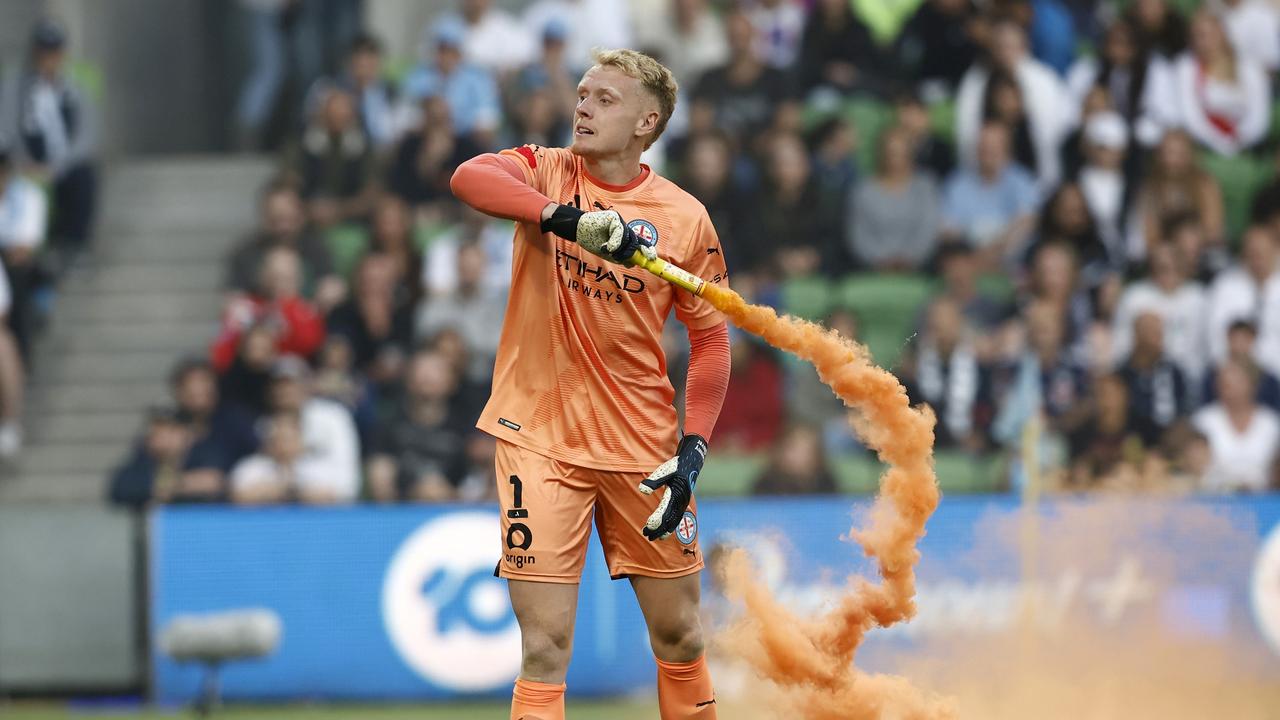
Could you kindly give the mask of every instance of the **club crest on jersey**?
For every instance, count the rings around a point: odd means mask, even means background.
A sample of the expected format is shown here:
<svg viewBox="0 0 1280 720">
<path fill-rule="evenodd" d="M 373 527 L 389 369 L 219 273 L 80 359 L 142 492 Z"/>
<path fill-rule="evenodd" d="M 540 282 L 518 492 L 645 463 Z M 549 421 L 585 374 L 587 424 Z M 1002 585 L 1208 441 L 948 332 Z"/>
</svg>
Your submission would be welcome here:
<svg viewBox="0 0 1280 720">
<path fill-rule="evenodd" d="M 658 230 L 653 224 L 646 220 L 640 219 L 629 221 L 628 226 L 636 235 L 641 242 L 650 247 L 656 247 L 658 240 Z"/>
<path fill-rule="evenodd" d="M 686 511 L 681 521 L 677 526 L 674 533 L 681 544 L 690 545 L 696 540 L 697 534 L 697 522 L 696 515 L 691 511 Z"/>
</svg>

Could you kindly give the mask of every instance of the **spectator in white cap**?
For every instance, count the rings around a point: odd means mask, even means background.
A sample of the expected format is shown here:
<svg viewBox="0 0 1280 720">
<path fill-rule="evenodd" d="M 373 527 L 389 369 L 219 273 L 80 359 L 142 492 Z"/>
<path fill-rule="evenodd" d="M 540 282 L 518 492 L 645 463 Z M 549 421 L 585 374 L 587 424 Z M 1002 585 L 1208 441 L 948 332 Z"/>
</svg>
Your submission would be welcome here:
<svg viewBox="0 0 1280 720">
<path fill-rule="evenodd" d="M 1079 174 L 1078 181 L 1101 238 L 1113 260 L 1120 261 L 1130 256 L 1121 246 L 1123 242 L 1122 228 L 1130 195 L 1124 168 L 1129 139 L 1129 130 L 1123 118 L 1111 110 L 1092 115 L 1084 127 L 1084 147 L 1085 163 Z"/>
</svg>

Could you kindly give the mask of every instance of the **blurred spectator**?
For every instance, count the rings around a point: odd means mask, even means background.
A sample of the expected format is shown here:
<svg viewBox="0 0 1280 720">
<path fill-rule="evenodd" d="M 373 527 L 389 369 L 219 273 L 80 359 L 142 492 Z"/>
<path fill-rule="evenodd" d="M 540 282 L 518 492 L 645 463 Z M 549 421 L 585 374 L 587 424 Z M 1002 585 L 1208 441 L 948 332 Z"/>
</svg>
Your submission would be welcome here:
<svg viewBox="0 0 1280 720">
<path fill-rule="evenodd" d="M 408 362 L 402 400 L 391 417 L 382 425 L 367 464 L 367 474 L 370 497 L 379 502 L 406 500 L 434 502 L 453 500 L 466 469 L 466 460 L 463 443 L 469 432 L 469 422 L 461 416 L 452 400 L 459 380 L 445 355 L 429 350 L 418 351 Z"/>
<path fill-rule="evenodd" d="M 979 134 L 976 170 L 960 166 L 948 179 L 944 187 L 941 222 L 944 238 L 949 241 L 962 241 L 970 243 L 979 251 L 984 267 L 995 267 L 1004 259 L 1022 248 L 1035 223 L 1035 214 L 1039 200 L 1034 179 L 1026 170 L 1010 163 L 1010 131 L 1000 123 L 987 123 Z"/>
<path fill-rule="evenodd" d="M 1280 419 L 1275 412 L 1257 404 L 1255 379 L 1246 366 L 1235 362 L 1227 362 L 1217 372 L 1217 401 L 1203 408 L 1194 415 L 1192 423 L 1208 440 L 1211 451 L 1211 463 L 1203 482 L 1203 489 L 1218 492 L 1262 492 L 1276 487 L 1276 462 L 1280 447 Z"/>
<path fill-rule="evenodd" d="M 956 120 L 957 144 L 962 161 L 970 166 L 978 162 L 979 137 L 984 126 L 984 107 L 989 94 L 988 85 L 996 74 L 1003 73 L 1012 78 L 1020 91 L 1022 112 L 1026 117 L 1029 138 L 1036 162 L 1035 171 L 1042 189 L 1052 187 L 1062 175 L 1058 148 L 1068 132 L 1077 114 L 1065 85 L 1055 72 L 1029 55 L 1025 31 L 1015 22 L 1007 18 L 996 21 L 991 28 L 986 60 L 974 64 L 966 73 L 957 94 Z M 1011 96 L 1006 92 L 1004 98 L 997 96 L 994 101 L 997 106 L 1009 105 Z"/>
<path fill-rule="evenodd" d="M 794 135 L 781 134 L 774 137 L 768 145 L 766 176 L 762 190 L 752 202 L 753 218 L 749 225 L 751 239 L 735 246 L 735 252 L 744 257 L 739 261 L 749 269 L 788 278 L 809 275 L 819 271 L 825 259 L 843 255 L 839 234 L 839 218 L 818 213 L 817 187 L 812 176 L 810 159 L 802 141 Z"/>
<path fill-rule="evenodd" d="M 496 454 L 497 440 L 491 434 L 472 429 L 465 442 L 466 468 L 463 478 L 457 488 L 458 501 L 466 502 L 493 502 L 497 501 Z"/>
<path fill-rule="evenodd" d="M 298 62 L 304 87 L 322 75 L 336 73 L 343 59 L 342 55 L 361 31 L 365 0 L 303 0 L 300 4 L 297 21 L 299 28 L 295 41 L 300 44 Z"/>
<path fill-rule="evenodd" d="M 834 475 L 828 465 L 821 432 L 813 426 L 797 424 L 787 429 L 774 444 L 768 464 L 753 482 L 751 491 L 752 495 L 787 495 L 832 494 L 837 489 Z"/>
<path fill-rule="evenodd" d="M 367 373 L 362 372 L 355 366 L 354 353 L 350 342 L 345 335 L 330 335 L 318 354 L 318 359 L 312 382 L 312 391 L 316 397 L 336 402 L 350 413 L 356 425 L 361 447 L 368 447 L 377 420 L 378 402 L 377 390 L 373 384 L 378 381 L 379 367 Z M 396 373 L 402 364 L 402 357 L 395 357 Z"/>
<path fill-rule="evenodd" d="M 855 183 L 859 176 L 855 155 L 857 140 L 852 124 L 846 117 L 836 115 L 820 123 L 809 132 L 806 139 L 811 151 L 812 172 L 818 193 L 818 204 L 814 210 L 823 217 L 846 218 Z M 844 272 L 852 268 L 847 264 L 830 268 L 828 272 Z M 842 256 L 841 260 L 849 259 Z"/>
<path fill-rule="evenodd" d="M 426 296 L 433 297 L 455 293 L 459 284 L 458 252 L 464 245 L 477 244 L 484 252 L 485 262 L 482 283 L 488 289 L 505 293 L 511 282 L 513 247 L 510 222 L 492 218 L 467 206 L 456 208 L 461 217 L 458 223 L 433 240 L 425 256 L 421 272 Z"/>
<path fill-rule="evenodd" d="M 1255 145 L 1264 138 L 1270 125 L 1271 109 L 1270 83 L 1265 69 L 1251 58 L 1240 54 L 1234 50 L 1219 18 L 1206 11 L 1200 11 L 1192 18 L 1190 48 L 1173 61 L 1170 69 L 1171 77 L 1164 87 L 1156 86 L 1157 95 L 1151 101 L 1152 107 L 1168 109 L 1166 123 L 1184 129 L 1197 141 L 1218 154 L 1231 156 Z"/>
<path fill-rule="evenodd" d="M 187 467 L 188 452 L 192 442 L 191 429 L 178 410 L 170 408 L 154 408 L 149 411 L 144 435 L 136 444 L 127 460 L 112 473 L 107 496 L 113 503 L 139 509 L 154 503 L 220 501 L 226 496 L 223 473 L 208 469 L 190 471 Z"/>
<path fill-rule="evenodd" d="M 1041 244 L 1029 257 L 1030 270 L 1027 280 L 1024 298 L 1028 305 L 1039 302 L 1047 304 L 1059 313 L 1063 321 L 1063 341 L 1076 362 L 1083 364 L 1089 359 L 1085 350 L 1088 332 L 1094 318 L 1093 296 L 1089 288 L 1080 283 L 1081 271 L 1079 257 L 1072 246 L 1064 242 L 1059 241 Z M 1110 355 L 1104 363 L 1110 366 Z"/>
<path fill-rule="evenodd" d="M 351 43 L 345 72 L 340 77 L 321 79 L 309 91 L 307 116 L 314 115 L 324 102 L 330 90 L 336 89 L 347 93 L 354 99 L 361 128 L 365 136 L 371 140 L 375 148 L 381 151 L 389 146 L 396 138 L 395 91 L 383 78 L 383 51 L 381 43 L 373 35 L 361 34 Z"/>
<path fill-rule="evenodd" d="M 24 399 L 25 372 L 18 346 L 9 327 L 8 316 L 11 309 L 11 292 L 2 263 L 0 263 L 0 461 L 12 460 L 21 449 L 22 441 L 21 419 L 23 415 Z"/>
<path fill-rule="evenodd" d="M 991 396 L 989 369 L 980 362 L 960 304 L 944 296 L 936 299 L 929 306 L 924 332 L 919 337 L 903 374 L 904 382 L 912 404 L 927 403 L 933 408 L 938 420 L 935 430 L 935 446 L 942 449 L 959 448 L 976 452 L 984 450 L 987 444 L 985 433 L 994 412 Z"/>
<path fill-rule="evenodd" d="M 799 82 L 801 90 L 808 93 L 820 88 L 844 94 L 860 90 L 883 90 L 879 65 L 878 50 L 872 41 L 870 32 L 854 15 L 849 0 L 820 0 L 810 15 L 805 25 L 798 64 Z"/>
<path fill-rule="evenodd" d="M 447 359 L 455 377 L 457 384 L 451 398 L 451 402 L 459 417 L 472 427 L 477 422 L 490 394 L 492 381 L 492 366 L 481 368 L 485 371 L 481 377 L 468 375 L 477 365 L 471 361 L 472 353 L 460 331 L 453 327 L 445 327 L 417 347 L 419 351 L 426 349 L 439 354 Z"/>
<path fill-rule="evenodd" d="M 1216 0 L 1215 4 L 1231 42 L 1240 56 L 1263 67 L 1270 72 L 1280 67 L 1280 10 L 1267 0 Z"/>
<path fill-rule="evenodd" d="M 722 243 L 730 249 L 726 257 L 731 272 L 736 272 L 741 265 L 735 245 L 746 232 L 748 202 L 741 188 L 732 176 L 733 148 L 728 138 L 721 132 L 709 132 L 690 138 L 680 180 L 680 186 L 703 204 Z"/>
<path fill-rule="evenodd" d="M 369 139 L 360 126 L 354 98 L 348 92 L 334 87 L 323 93 L 318 111 L 313 117 L 289 156 L 288 167 L 300 182 L 300 195 L 307 203 L 307 213 L 311 222 L 322 228 L 367 217 L 372 202 L 375 156 Z"/>
<path fill-rule="evenodd" d="M 707 0 L 660 0 L 659 6 L 645 25 L 636 27 L 638 47 L 653 49 L 658 52 L 663 62 L 682 85 L 690 84 L 708 70 L 726 63 L 729 53 L 724 25 Z"/>
<path fill-rule="evenodd" d="M 1071 434 L 1069 444 L 1072 459 L 1070 469 L 1069 488 L 1079 490 L 1104 488 L 1115 489 L 1130 489 L 1138 485 L 1146 447 L 1142 434 L 1133 426 L 1130 389 L 1124 378 L 1109 373 L 1097 379 L 1093 385 L 1091 408 L 1087 421 Z"/>
<path fill-rule="evenodd" d="M 212 366 L 204 359 L 193 358 L 180 361 L 170 373 L 169 384 L 172 397 L 189 433 L 189 441 L 185 469 L 215 471 L 220 482 L 239 460 L 254 452 L 258 446 L 258 439 L 253 428 L 254 418 L 246 408 L 222 398 L 218 385 L 218 378 Z"/>
<path fill-rule="evenodd" d="M 264 327 L 273 338 L 275 348 L 280 352 L 309 357 L 321 346 L 325 335 L 324 319 L 317 308 L 299 295 L 301 284 L 300 262 L 296 251 L 286 247 L 274 247 L 264 257 L 258 293 L 252 296 L 231 298 L 224 309 L 221 330 L 211 349 L 213 365 L 221 372 L 228 370 L 237 356 L 242 337 L 252 328 Z"/>
<path fill-rule="evenodd" d="M 329 334 L 345 338 L 351 351 L 353 368 L 377 383 L 386 383 L 396 378 L 412 341 L 413 305 L 407 298 L 397 298 L 395 261 L 385 253 L 369 253 L 362 259 L 357 269 L 352 298 L 329 313 L 326 323 Z"/>
<path fill-rule="evenodd" d="M 994 434 L 1001 442 L 1016 446 L 1020 440 L 1024 424 L 1034 415 L 1041 414 L 1047 419 L 1049 430 L 1068 436 L 1080 427 L 1088 412 L 1088 386 L 1086 373 L 1065 349 L 1066 332 L 1065 319 L 1060 309 L 1046 301 L 1038 301 L 1031 304 L 1024 313 L 1028 340 L 1026 350 L 1007 371 L 1006 390 L 993 427 Z"/>
<path fill-rule="evenodd" d="M 1135 322 L 1145 313 L 1155 314 L 1161 321 L 1164 353 L 1179 369 L 1188 382 L 1198 382 L 1205 370 L 1205 325 L 1206 295 L 1204 287 L 1187 276 L 1188 265 L 1178 248 L 1170 242 L 1163 242 L 1154 247 L 1149 258 L 1147 276 L 1127 286 L 1120 299 L 1115 313 L 1112 331 L 1114 360 L 1121 363 L 1133 350 Z"/>
<path fill-rule="evenodd" d="M 805 28 L 805 7 L 796 0 L 755 0 L 748 4 L 748 16 L 755 31 L 754 50 L 756 57 L 769 66 L 784 71 L 790 70 L 798 60 Z"/>
<path fill-rule="evenodd" d="M 461 335 L 470 354 L 471 366 L 466 374 L 473 379 L 491 375 L 499 341 L 506 304 L 506 295 L 485 284 L 486 258 L 484 249 L 478 243 L 467 243 L 460 246 L 457 252 L 458 284 L 453 292 L 432 297 L 418 307 L 416 319 L 416 338 L 429 338 L 445 328 L 455 328 Z"/>
<path fill-rule="evenodd" d="M 625 0 L 537 0 L 530 4 L 523 16 L 524 26 L 531 28 L 545 28 L 549 21 L 556 20 L 568 28 L 567 45 L 567 58 L 570 66 L 576 73 L 582 73 L 592 65 L 592 48 L 623 48 L 632 46 L 632 28 Z"/>
<path fill-rule="evenodd" d="M 782 367 L 785 374 L 785 395 L 786 413 L 783 420 L 821 428 L 826 449 L 831 452 L 851 453 L 866 451 L 852 434 L 848 422 L 849 409 L 831 391 L 821 380 L 811 364 L 784 360 Z M 843 307 L 838 307 L 831 310 L 822 321 L 823 325 L 848 340 L 860 341 L 859 320 L 853 311 Z"/>
<path fill-rule="evenodd" d="M 229 368 L 220 370 L 219 392 L 225 402 L 245 408 L 258 417 L 268 411 L 270 374 L 277 358 L 275 331 L 264 323 L 249 327 L 241 338 Z"/>
<path fill-rule="evenodd" d="M 315 298 L 318 304 L 328 307 L 340 300 L 346 293 L 345 282 L 334 273 L 331 256 L 326 244 L 307 227 L 302 202 L 294 186 L 283 182 L 275 182 L 265 187 L 260 196 L 259 213 L 259 228 L 235 247 L 229 260 L 226 285 L 231 292 L 237 294 L 252 294 L 258 289 L 265 258 L 274 248 L 287 248 L 297 252 L 302 264 L 304 294 Z"/>
<path fill-rule="evenodd" d="M 740 452 L 762 450 L 772 445 L 778 436 L 784 417 L 781 370 L 769 350 L 735 329 L 731 334 L 731 374 L 723 408 L 715 428 L 717 446 Z"/>
<path fill-rule="evenodd" d="M 511 91 L 516 97 L 508 99 L 508 116 L 514 125 L 521 143 L 554 146 L 562 145 L 570 135 L 570 128 L 578 96 L 576 87 L 580 77 L 569 67 L 566 55 L 566 41 L 568 30 L 558 18 L 549 21 L 542 30 L 540 55 L 521 69 Z"/>
<path fill-rule="evenodd" d="M 878 271 L 917 271 L 933 255 L 939 228 L 939 203 L 937 187 L 932 177 L 915 168 L 911 138 L 905 130 L 894 128 L 881 134 L 875 177 L 860 181 L 854 192 L 846 225 L 851 252 L 863 266 Z"/>
<path fill-rule="evenodd" d="M 754 30 L 748 17 L 740 12 L 730 12 L 725 18 L 729 47 L 729 59 L 726 65 L 707 71 L 695 84 L 692 93 L 691 126 L 699 131 L 716 127 L 729 134 L 740 147 L 773 125 L 776 114 L 784 111 L 793 96 L 786 77 L 781 71 L 766 65 L 755 55 L 753 48 Z"/>
<path fill-rule="evenodd" d="M 242 151 L 255 151 L 261 148 L 265 127 L 270 119 L 286 76 L 289 63 L 286 54 L 290 49 L 300 57 L 305 54 L 297 20 L 302 8 L 302 0 L 240 0 L 240 4 L 247 15 L 252 62 L 250 71 L 241 84 L 235 112 L 236 129 L 235 146 Z"/>
<path fill-rule="evenodd" d="M 1198 221 L 1211 245 L 1221 245 L 1225 239 L 1225 215 L 1222 193 L 1217 181 L 1198 164 L 1189 135 L 1177 130 L 1167 133 L 1159 144 L 1135 202 L 1136 219 L 1130 232 L 1140 234 L 1128 242 L 1131 255 L 1136 247 L 1143 247 L 1142 256 L 1161 239 L 1162 224 L 1168 219 L 1182 213 L 1191 213 Z"/>
<path fill-rule="evenodd" d="M 413 207 L 415 214 L 439 220 L 453 201 L 448 181 L 459 164 L 480 153 L 481 149 L 465 135 L 459 135 L 454 132 L 447 102 L 439 96 L 429 96 L 421 100 L 421 125 L 404 136 L 393 152 L 387 178 L 388 189 Z"/>
<path fill-rule="evenodd" d="M 1138 32 L 1140 44 L 1151 49 L 1165 59 L 1172 59 L 1184 51 L 1187 45 L 1187 22 L 1180 12 L 1172 7 L 1168 0 L 1134 0 L 1126 12 L 1126 17 Z"/>
<path fill-rule="evenodd" d="M 925 98 L 937 100 L 953 96 L 968 68 L 974 64 L 978 56 L 978 46 L 975 40 L 978 19 L 973 0 L 925 0 L 902 30 L 897 45 L 896 54 L 905 71 L 919 84 L 919 90 Z"/>
<path fill-rule="evenodd" d="M 1111 255 L 1103 240 L 1080 185 L 1069 182 L 1060 186 L 1046 202 L 1040 216 L 1035 241 L 1028 250 L 1027 256 L 1032 258 L 1045 243 L 1065 243 L 1070 246 L 1081 265 L 1082 277 L 1087 286 L 1094 288 L 1112 266 Z"/>
<path fill-rule="evenodd" d="M 1234 321 L 1228 330 L 1227 341 L 1227 357 L 1224 363 L 1235 363 L 1249 370 L 1249 374 L 1254 378 L 1257 389 L 1255 397 L 1256 402 L 1280 413 L 1280 379 L 1259 365 L 1256 359 L 1255 350 L 1257 335 L 1257 328 L 1251 321 L 1242 319 Z M 1204 403 L 1213 403 L 1217 397 L 1216 386 L 1217 374 L 1223 365 L 1218 365 L 1205 374 L 1201 397 Z"/>
<path fill-rule="evenodd" d="M 1034 173 L 1038 172 L 1039 163 L 1021 90 L 1015 78 L 1011 75 L 1002 71 L 995 71 L 986 85 L 986 94 L 983 101 L 983 122 L 998 122 L 1009 128 L 1013 142 L 1012 148 L 1014 162 Z"/>
<path fill-rule="evenodd" d="M 1120 268 L 1129 260 L 1139 259 L 1145 255 L 1146 247 L 1127 248 L 1124 230 L 1133 193 L 1125 170 L 1126 154 L 1128 146 L 1128 128 L 1119 113 L 1104 111 L 1091 116 L 1084 125 L 1083 142 L 1084 163 L 1076 176 L 1083 199 L 1098 230 L 1098 237 L 1105 247 L 1110 266 Z"/>
<path fill-rule="evenodd" d="M 1156 76 L 1161 71 L 1152 57 L 1150 48 L 1143 44 L 1136 28 L 1127 20 L 1119 18 L 1108 27 L 1098 56 L 1085 55 L 1078 59 L 1068 72 L 1067 81 L 1077 107 L 1084 105 L 1091 90 L 1101 88 L 1105 94 L 1109 108 L 1120 115 L 1139 140 L 1147 147 L 1158 143 L 1161 132 L 1159 125 L 1147 104 L 1151 96 L 1150 89 L 1160 80 Z"/>
<path fill-rule="evenodd" d="M 303 450 L 297 466 L 300 478 L 305 478 L 310 502 L 353 502 L 360 492 L 360 448 L 358 436 L 352 417 L 346 409 L 334 401 L 314 396 L 311 387 L 311 372 L 306 362 L 297 356 L 285 355 L 278 359 L 272 369 L 269 393 L 272 415 L 291 414 L 299 418 L 301 428 Z"/>
<path fill-rule="evenodd" d="M 916 95 L 906 92 L 896 98 L 894 106 L 896 127 L 907 134 L 913 149 L 914 161 L 917 168 L 931 172 L 937 181 L 945 180 L 955 168 L 955 152 L 951 142 L 933 130 L 928 109 Z"/>
<path fill-rule="evenodd" d="M 1242 243 L 1240 264 L 1219 274 L 1211 288 L 1208 297 L 1208 343 L 1210 355 L 1215 362 L 1221 362 L 1227 357 L 1227 330 L 1235 320 L 1243 319 L 1252 321 L 1258 329 L 1257 345 L 1255 355 L 1257 361 L 1271 373 L 1280 375 L 1280 268 L 1276 237 L 1266 226 L 1254 225 L 1245 232 Z"/>
<path fill-rule="evenodd" d="M 423 294 L 421 271 L 424 256 L 417 248 L 409 208 L 402 200 L 392 195 L 382 195 L 376 203 L 373 215 L 369 251 L 383 255 L 392 265 L 395 297 L 397 304 L 414 304 Z"/>
<path fill-rule="evenodd" d="M 327 505 L 351 499 L 343 496 L 333 485 L 322 468 L 305 461 L 306 449 L 300 418 L 295 412 L 281 411 L 272 415 L 265 423 L 263 447 L 260 452 L 244 459 L 237 464 L 231 475 L 231 498 L 236 504 L 255 505 L 300 502 L 304 504 Z"/>
<path fill-rule="evenodd" d="M 22 356 L 29 362 L 32 343 L 34 339 L 36 312 L 33 302 L 35 293 L 52 280 L 40 262 L 40 253 L 46 239 L 48 212 L 48 204 L 45 194 L 35 183 L 18 173 L 8 148 L 0 145 L 0 255 L 11 293 L 8 321 Z"/>
<path fill-rule="evenodd" d="M 1131 427 L 1149 447 L 1158 445 L 1164 435 L 1174 424 L 1187 414 L 1191 406 L 1189 400 L 1190 387 L 1186 377 L 1167 355 L 1162 318 L 1156 311 L 1144 311 L 1133 320 L 1132 332 L 1134 340 L 1132 351 L 1119 370 L 1119 375 L 1128 389 Z"/>
<path fill-rule="evenodd" d="M 41 20 L 33 31 L 30 65 L 20 87 L 18 134 L 32 173 L 38 178 L 51 184 L 51 200 L 55 209 L 48 235 L 59 251 L 76 252 L 87 247 L 91 235 L 97 195 L 97 174 L 94 165 L 98 151 L 98 115 L 86 96 L 65 73 L 66 57 L 66 33 L 62 27 L 50 20 Z"/>
<path fill-rule="evenodd" d="M 535 43 L 529 28 L 536 27 L 521 22 L 503 10 L 493 8 L 492 0 L 459 0 L 460 16 L 448 15 L 439 22 L 460 24 L 463 29 L 462 51 L 465 60 L 495 73 L 510 71 L 530 61 L 535 53 Z"/>
<path fill-rule="evenodd" d="M 1027 23 L 1032 52 L 1036 58 L 1061 75 L 1066 74 L 1078 50 L 1077 29 L 1066 3 L 1061 0 L 1022 0 L 1011 4 L 1024 9 L 1030 16 Z"/>
<path fill-rule="evenodd" d="M 404 93 L 410 100 L 419 101 L 429 97 L 439 97 L 444 101 L 451 115 L 454 134 L 468 136 L 478 147 L 486 149 L 495 146 L 495 135 L 501 120 L 500 96 L 494 77 L 484 68 L 464 61 L 461 45 L 464 40 L 463 29 L 453 22 L 442 22 L 433 30 L 431 42 L 432 63 L 417 66 L 404 81 Z"/>
<path fill-rule="evenodd" d="M 967 324 L 976 330 L 982 338 L 1008 317 L 1010 310 L 1008 306 L 982 293 L 978 286 L 979 267 L 975 252 L 965 243 L 950 243 L 941 247 L 935 261 L 942 284 L 941 295 L 958 305 Z"/>
</svg>

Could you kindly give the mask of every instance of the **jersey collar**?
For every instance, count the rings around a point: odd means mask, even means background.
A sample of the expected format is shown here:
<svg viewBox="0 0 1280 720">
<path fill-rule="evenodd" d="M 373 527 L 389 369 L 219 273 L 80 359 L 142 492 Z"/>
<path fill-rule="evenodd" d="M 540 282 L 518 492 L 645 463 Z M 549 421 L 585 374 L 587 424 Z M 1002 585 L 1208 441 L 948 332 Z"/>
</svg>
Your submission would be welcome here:
<svg viewBox="0 0 1280 720">
<path fill-rule="evenodd" d="M 583 176 L 593 185 L 607 192 L 616 193 L 623 193 L 633 190 L 638 187 L 651 177 L 652 173 L 651 169 L 647 164 L 641 163 L 641 171 L 637 176 L 627 183 L 622 185 L 616 185 L 607 183 L 598 179 L 591 175 L 584 161 L 580 157 L 579 161 L 582 165 Z"/>
</svg>

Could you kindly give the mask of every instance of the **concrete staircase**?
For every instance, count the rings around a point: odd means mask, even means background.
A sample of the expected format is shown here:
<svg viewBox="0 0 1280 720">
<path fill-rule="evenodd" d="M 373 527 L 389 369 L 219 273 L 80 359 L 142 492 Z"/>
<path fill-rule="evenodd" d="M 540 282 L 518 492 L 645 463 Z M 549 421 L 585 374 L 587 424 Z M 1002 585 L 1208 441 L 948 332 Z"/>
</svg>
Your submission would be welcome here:
<svg viewBox="0 0 1280 720">
<path fill-rule="evenodd" d="M 167 400 L 167 374 L 174 361 L 183 354 L 203 352 L 216 330 L 226 258 L 231 246 L 254 224 L 256 192 L 271 171 L 268 163 L 254 159 L 183 158 L 118 162 L 105 174 L 95 253 L 68 273 L 60 287 L 51 325 L 37 344 L 28 386 L 25 448 L 16 467 L 0 469 L 0 502 L 23 501 L 94 500 L 103 497 L 107 474 L 124 456 L 139 431 L 142 409 Z"/>
</svg>

